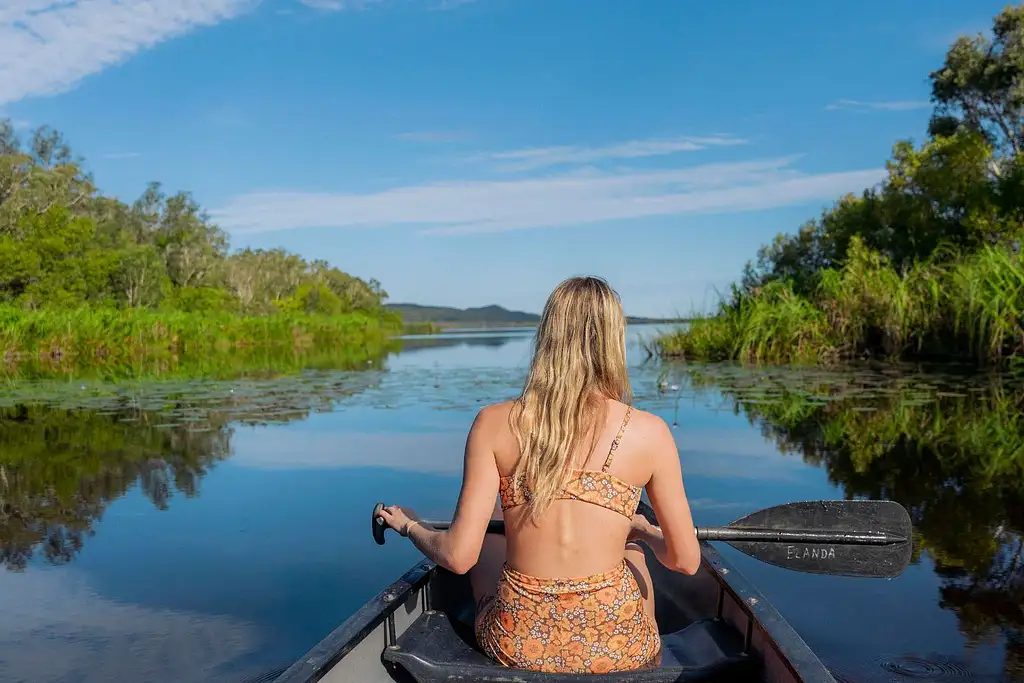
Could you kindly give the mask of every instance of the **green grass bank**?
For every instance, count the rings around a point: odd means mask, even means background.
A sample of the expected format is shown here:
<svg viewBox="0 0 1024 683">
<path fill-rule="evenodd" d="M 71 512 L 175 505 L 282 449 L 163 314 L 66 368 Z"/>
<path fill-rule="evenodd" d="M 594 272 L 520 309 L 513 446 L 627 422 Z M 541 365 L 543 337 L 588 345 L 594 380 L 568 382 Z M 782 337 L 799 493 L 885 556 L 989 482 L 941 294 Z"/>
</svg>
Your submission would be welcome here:
<svg viewBox="0 0 1024 683">
<path fill-rule="evenodd" d="M 736 288 L 731 298 L 722 302 L 716 314 L 692 320 L 686 327 L 655 339 L 652 349 L 663 357 L 709 360 L 734 360 L 763 363 L 831 363 L 866 357 L 902 359 L 971 359 L 983 365 L 1015 364 L 1024 353 L 1024 268 L 1019 255 L 1004 247 L 986 247 L 962 257 L 916 264 L 902 273 L 878 255 L 855 245 L 842 268 L 822 270 L 817 287 L 808 295 L 797 292 L 792 282 L 776 279 L 749 293 Z"/>
<path fill-rule="evenodd" d="M 311 354 L 336 356 L 341 352 L 358 359 L 374 357 L 373 349 L 382 350 L 390 337 L 402 332 L 401 318 L 393 314 L 373 315 L 360 312 L 332 315 L 305 313 L 282 313 L 267 315 L 242 315 L 224 312 L 189 312 L 142 309 L 87 309 L 29 311 L 8 306 L 0 308 L 0 374 L 11 376 L 62 373 L 72 369 L 101 369 L 106 375 L 120 366 L 129 376 L 148 370 L 158 374 L 180 371 L 183 364 L 199 368 L 220 365 L 230 368 L 250 362 L 260 365 L 273 361 L 287 366 Z"/>
</svg>

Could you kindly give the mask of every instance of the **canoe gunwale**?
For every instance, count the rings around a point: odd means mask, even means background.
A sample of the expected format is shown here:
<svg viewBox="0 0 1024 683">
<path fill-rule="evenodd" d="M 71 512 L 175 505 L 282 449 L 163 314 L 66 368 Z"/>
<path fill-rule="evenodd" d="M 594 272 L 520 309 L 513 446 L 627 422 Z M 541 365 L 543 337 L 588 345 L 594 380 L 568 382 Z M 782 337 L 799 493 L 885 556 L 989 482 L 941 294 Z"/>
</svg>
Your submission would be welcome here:
<svg viewBox="0 0 1024 683">
<path fill-rule="evenodd" d="M 775 649 L 795 680 L 811 683 L 836 683 L 836 679 L 808 645 L 776 608 L 742 573 L 722 557 L 715 548 L 706 541 L 701 541 L 702 561 L 715 576 L 721 592 L 730 596 L 744 611 L 748 619 L 746 630 L 740 629 L 744 636 L 745 649 L 752 647 L 753 629 L 759 628 L 765 633 L 767 646 Z M 724 594 L 720 594 L 719 603 L 721 613 Z"/>
<path fill-rule="evenodd" d="M 377 594 L 275 679 L 273 683 L 312 683 L 318 681 L 339 661 L 386 621 L 415 594 L 423 594 L 425 599 L 428 584 L 436 566 L 428 560 L 423 560 Z M 394 641 L 393 624 L 389 636 L 389 644 Z"/>
<path fill-rule="evenodd" d="M 726 594 L 742 610 L 747 621 L 745 629 L 737 627 L 744 637 L 744 651 L 751 652 L 754 629 L 759 628 L 765 635 L 765 646 L 774 649 L 794 680 L 806 683 L 837 683 L 835 677 L 769 599 L 746 577 L 728 561 L 707 541 L 701 541 L 701 564 L 715 579 L 718 585 L 718 616 L 722 618 Z M 646 500 L 641 500 L 638 511 L 652 523 L 657 524 L 656 514 Z"/>
</svg>

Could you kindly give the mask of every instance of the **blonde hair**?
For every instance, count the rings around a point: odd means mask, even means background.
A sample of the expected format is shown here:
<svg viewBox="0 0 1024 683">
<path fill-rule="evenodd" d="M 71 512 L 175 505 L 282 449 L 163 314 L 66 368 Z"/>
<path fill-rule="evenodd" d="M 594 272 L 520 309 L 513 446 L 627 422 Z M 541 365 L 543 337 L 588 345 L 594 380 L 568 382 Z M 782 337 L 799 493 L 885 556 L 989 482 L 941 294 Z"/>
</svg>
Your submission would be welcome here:
<svg viewBox="0 0 1024 683">
<path fill-rule="evenodd" d="M 525 485 L 528 492 L 526 507 L 527 516 L 534 521 L 551 505 L 570 473 L 572 455 L 576 446 L 598 423 L 595 418 L 604 416 L 602 399 L 620 400 L 628 404 L 632 400 L 626 365 L 625 338 L 625 318 L 618 295 L 603 278 L 596 277 L 574 277 L 561 282 L 548 298 L 537 328 L 533 356 L 524 388 L 510 415 L 510 425 L 521 453 L 514 472 L 515 486 Z"/>
</svg>

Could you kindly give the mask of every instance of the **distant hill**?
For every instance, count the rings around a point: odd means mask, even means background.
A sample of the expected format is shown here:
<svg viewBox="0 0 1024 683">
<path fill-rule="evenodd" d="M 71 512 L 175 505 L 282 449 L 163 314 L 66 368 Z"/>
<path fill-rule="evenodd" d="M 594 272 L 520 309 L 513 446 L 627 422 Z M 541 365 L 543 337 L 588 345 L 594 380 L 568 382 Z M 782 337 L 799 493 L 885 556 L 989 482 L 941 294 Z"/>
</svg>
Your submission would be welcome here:
<svg viewBox="0 0 1024 683">
<path fill-rule="evenodd" d="M 541 318 L 538 314 L 509 310 L 501 306 L 495 305 L 462 309 L 449 307 L 424 305 L 408 303 L 387 303 L 386 307 L 401 314 L 405 323 L 430 322 L 441 326 L 462 325 L 468 326 L 477 325 L 485 326 L 498 325 L 536 325 Z M 678 322 L 673 319 L 666 319 L 635 317 L 627 317 L 628 322 L 633 324 Z"/>
</svg>

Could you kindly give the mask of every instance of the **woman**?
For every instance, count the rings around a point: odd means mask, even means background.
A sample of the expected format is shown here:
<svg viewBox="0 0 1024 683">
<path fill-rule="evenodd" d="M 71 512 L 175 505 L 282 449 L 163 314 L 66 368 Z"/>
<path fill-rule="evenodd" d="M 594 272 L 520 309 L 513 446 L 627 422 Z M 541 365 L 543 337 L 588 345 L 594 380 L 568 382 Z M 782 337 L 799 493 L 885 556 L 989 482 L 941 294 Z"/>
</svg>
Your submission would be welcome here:
<svg viewBox="0 0 1024 683">
<path fill-rule="evenodd" d="M 595 673 L 635 669 L 654 663 L 660 651 L 651 580 L 638 540 L 647 544 L 666 567 L 692 575 L 700 565 L 700 552 L 683 486 L 678 452 L 668 425 L 656 415 L 633 409 L 626 367 L 625 319 L 617 293 L 600 277 L 579 277 L 563 281 L 549 297 L 538 326 L 533 357 L 523 392 L 517 400 L 486 406 L 477 416 L 467 437 L 462 488 L 449 530 L 428 529 L 409 508 L 386 506 L 380 516 L 437 564 L 459 574 L 469 572 L 477 605 L 476 636 L 482 650 L 495 660 L 510 667 L 552 672 Z M 635 512 L 644 487 L 662 526 L 657 529 Z M 504 515 L 506 536 L 485 534 L 488 521 Z"/>
</svg>

